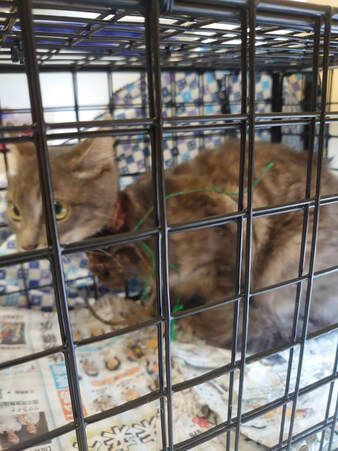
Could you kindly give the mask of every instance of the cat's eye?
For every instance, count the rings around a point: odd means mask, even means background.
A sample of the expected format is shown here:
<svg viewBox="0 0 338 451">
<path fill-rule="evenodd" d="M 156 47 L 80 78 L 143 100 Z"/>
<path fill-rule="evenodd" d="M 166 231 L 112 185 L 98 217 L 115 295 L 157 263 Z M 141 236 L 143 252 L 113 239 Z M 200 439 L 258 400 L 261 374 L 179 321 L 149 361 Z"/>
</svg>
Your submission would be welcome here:
<svg viewBox="0 0 338 451">
<path fill-rule="evenodd" d="M 16 205 L 12 203 L 10 203 L 9 206 L 10 215 L 12 219 L 13 220 L 17 222 L 21 221 L 21 215 L 20 211 Z"/>
<path fill-rule="evenodd" d="M 69 209 L 67 205 L 64 202 L 57 200 L 55 201 L 54 202 L 54 206 L 55 216 L 58 221 L 61 221 L 67 218 L 69 213 Z"/>
</svg>

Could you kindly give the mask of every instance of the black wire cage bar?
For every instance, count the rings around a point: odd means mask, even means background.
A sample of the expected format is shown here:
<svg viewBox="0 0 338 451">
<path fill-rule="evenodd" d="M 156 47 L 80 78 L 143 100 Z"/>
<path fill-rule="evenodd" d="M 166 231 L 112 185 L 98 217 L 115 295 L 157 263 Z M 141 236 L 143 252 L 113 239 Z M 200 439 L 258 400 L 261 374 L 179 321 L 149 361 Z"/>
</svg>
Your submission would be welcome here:
<svg viewBox="0 0 338 451">
<path fill-rule="evenodd" d="M 224 433 L 224 448 L 239 450 L 241 425 L 278 407 L 282 408 L 279 439 L 272 450 L 292 449 L 293 445 L 314 432 L 322 431 L 321 451 L 324 445 L 324 432 L 330 429 L 330 450 L 337 423 L 337 406 L 332 416 L 331 406 L 338 405 L 333 396 L 333 388 L 338 376 L 338 348 L 332 351 L 336 356 L 331 375 L 303 388 L 300 383 L 304 350 L 307 339 L 338 329 L 338 317 L 333 325 L 314 334 L 307 333 L 314 279 L 338 271 L 338 265 L 319 271 L 315 271 L 315 263 L 320 207 L 338 202 L 338 195 L 321 197 L 322 162 L 325 155 L 325 135 L 328 125 L 338 120 L 337 112 L 328 111 L 329 70 L 338 64 L 338 9 L 287 1 L 262 1 L 124 0 L 80 0 L 76 2 L 23 1 L 0 1 L 1 34 L 0 73 L 22 72 L 27 76 L 30 99 L 31 124 L 20 126 L 1 126 L 0 144 L 33 140 L 37 150 L 40 181 L 48 244 L 45 249 L 0 256 L 0 267 L 46 258 L 50 262 L 62 344 L 54 348 L 1 363 L 0 370 L 60 352 L 64 355 L 73 414 L 72 422 L 11 447 L 12 451 L 29 448 L 72 431 L 76 432 L 78 450 L 88 450 L 86 427 L 93 423 L 131 410 L 141 405 L 155 401 L 160 403 L 162 450 L 189 450 Z M 53 196 L 47 142 L 54 139 L 78 139 L 95 136 L 120 136 L 135 135 L 135 130 L 148 136 L 151 144 L 152 175 L 154 198 L 155 225 L 152 230 L 94 238 L 64 246 L 60 244 L 53 204 Z M 81 341 L 73 340 L 62 260 L 63 255 L 142 240 L 153 237 L 156 244 L 156 283 L 159 315 L 151 321 Z M 241 144 L 241 165 L 239 179 L 238 211 L 230 215 L 216 216 L 182 224 L 168 224 L 166 210 L 163 146 L 164 133 L 195 131 L 224 130 L 233 128 L 239 129 Z M 83 413 L 75 352 L 77 347 L 141 329 L 150 325 L 157 327 L 159 366 L 159 388 L 137 399 L 88 417 Z M 168 242 L 171 234 L 229 223 L 236 223 L 238 244 L 236 287 L 235 297 L 187 311 L 172 313 L 170 304 Z M 147 77 L 147 115 L 142 119 L 79 121 L 79 109 L 76 104 L 76 121 L 51 123 L 45 120 L 39 73 L 69 71 L 75 76 L 82 71 L 142 71 Z M 292 330 L 292 341 L 282 349 L 290 351 L 284 396 L 248 412 L 243 412 L 243 391 L 246 365 L 281 350 L 275 349 L 248 356 L 247 347 L 251 298 L 260 293 L 266 293 L 291 284 L 297 288 Z M 255 134 L 259 127 L 277 130 L 289 124 L 305 125 L 309 136 L 307 177 L 304 200 L 257 210 L 253 205 Z M 172 384 L 170 326 L 172 320 L 199 313 L 226 304 L 234 304 L 233 344 L 237 343 L 239 326 L 243 332 L 239 359 L 234 345 L 231 362 L 196 378 L 176 384 Z M 161 71 L 202 71 L 211 70 L 237 70 L 241 75 L 240 114 L 163 117 Z M 252 249 L 253 223 L 255 218 L 293 211 L 301 212 L 303 216 L 303 232 L 298 274 L 296 278 L 254 291 L 252 287 Z M 229 374 L 230 382 L 229 405 L 223 407 L 227 412 L 227 420 L 201 434 L 175 444 L 173 418 L 173 394 L 221 375 Z M 256 73 L 260 70 L 285 73 L 303 71 L 311 76 L 312 86 L 306 111 L 285 114 L 280 110 L 269 113 L 256 113 Z M 323 421 L 300 433 L 294 434 L 295 411 L 300 396 L 326 384 L 330 386 L 325 417 Z M 309 267 L 305 272 L 305 254 L 310 212 L 314 216 Z M 298 328 L 300 295 L 306 289 L 305 317 L 300 338 L 296 333 Z M 296 345 L 300 348 L 295 386 L 290 390 L 290 379 Z M 95 18 L 68 17 L 54 12 L 59 11 L 89 11 Z M 239 370 L 239 390 L 236 414 L 233 415 L 234 372 Z M 204 36 L 194 40 L 185 39 L 198 30 L 212 32 L 212 43 Z M 315 152 L 318 159 L 317 173 L 313 175 L 311 167 Z M 286 432 L 286 408 L 291 404 L 291 418 Z M 215 27 L 215 23 L 225 23 L 232 35 L 227 37 L 223 27 Z M 319 102 L 317 81 L 321 79 L 321 89 Z M 311 193 L 311 183 L 315 180 L 315 194 Z M 136 30 L 132 38 L 128 34 L 131 28 Z M 241 325 L 239 311 L 243 312 Z M 244 163 L 248 169 L 245 175 Z"/>
<path fill-rule="evenodd" d="M 33 3 L 34 20 L 33 29 L 37 47 L 36 54 L 40 71 L 83 70 L 105 70 L 114 68 L 120 71 L 144 70 L 145 57 L 144 24 L 144 8 L 147 3 L 142 1 L 128 2 L 54 2 L 42 1 Z M 231 2 L 213 1 L 206 3 L 189 1 L 161 2 L 161 16 L 159 20 L 159 29 L 160 39 L 159 56 L 162 70 L 194 69 L 240 69 L 241 46 L 240 11 L 246 6 L 246 2 L 240 0 Z M 312 67 L 313 20 L 326 14 L 330 11 L 323 6 L 297 4 L 291 1 L 277 4 L 267 1 L 257 3 L 256 52 L 256 68 L 293 71 Z M 22 51 L 20 37 L 21 31 L 13 1 L 1 1 L 2 9 L 0 16 L 3 23 L 1 61 L 4 72 L 23 71 Z M 337 53 L 336 31 L 338 24 L 338 11 L 332 8 L 329 13 L 332 18 L 332 37 L 329 64 L 334 65 L 338 58 Z M 191 39 L 195 32 L 203 30 L 205 34 L 197 39 Z M 215 20 L 227 20 L 223 27 L 215 26 Z M 70 16 L 67 11 L 79 11 L 79 17 Z M 81 16 L 81 10 L 91 14 L 93 18 Z M 212 34 L 212 42 L 204 38 Z M 128 34 L 130 27 L 134 27 L 134 32 Z M 229 42 L 230 52 L 224 50 Z M 58 9 L 66 14 L 57 14 Z M 195 18 L 187 22 L 189 16 Z M 231 34 L 224 32 L 231 30 Z"/>
</svg>

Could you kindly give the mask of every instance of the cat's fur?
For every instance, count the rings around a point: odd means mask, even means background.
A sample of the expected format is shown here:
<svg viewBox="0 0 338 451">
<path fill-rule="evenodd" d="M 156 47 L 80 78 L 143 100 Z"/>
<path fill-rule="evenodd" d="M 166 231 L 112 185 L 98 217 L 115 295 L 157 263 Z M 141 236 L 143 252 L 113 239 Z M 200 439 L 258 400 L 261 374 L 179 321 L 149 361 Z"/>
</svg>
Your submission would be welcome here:
<svg viewBox="0 0 338 451">
<path fill-rule="evenodd" d="M 57 149 L 50 152 L 55 198 L 67 200 L 76 216 L 60 226 L 61 241 L 67 242 L 93 235 L 106 227 L 115 213 L 117 190 L 117 178 L 110 141 L 97 139 L 92 142 L 84 142 L 71 152 Z M 234 222 L 223 226 L 170 234 L 169 255 L 171 269 L 170 286 L 172 307 L 179 302 L 186 309 L 203 304 L 212 304 L 235 295 L 236 273 L 237 227 Z M 166 194 L 197 189 L 201 191 L 172 198 L 167 201 L 168 224 L 175 224 L 211 216 L 231 213 L 237 211 L 236 192 L 238 194 L 239 142 L 228 142 L 222 149 L 203 152 L 191 162 L 180 165 L 166 174 Z M 301 212 L 296 212 L 254 218 L 253 231 L 252 288 L 256 290 L 298 276 L 298 270 L 303 216 Z M 255 156 L 255 178 L 265 171 L 268 163 L 273 161 L 273 168 L 263 177 L 254 189 L 254 208 L 264 207 L 302 200 L 305 192 L 306 168 L 306 154 L 293 152 L 284 146 L 256 143 Z M 250 309 L 249 346 L 252 350 L 283 343 L 291 336 L 296 285 L 255 296 Z M 39 188 L 36 181 L 32 184 L 35 160 L 17 148 L 18 164 L 16 175 L 10 181 L 10 197 L 20 205 L 28 219 L 20 227 L 14 223 L 19 245 L 24 249 L 44 245 Z M 108 287 L 122 288 L 130 277 L 148 279 L 152 271 L 152 261 L 145 249 L 139 243 L 112 247 L 104 252 L 89 254 L 90 267 Z M 197 335 L 217 345 L 231 346 L 234 307 L 232 303 L 180 321 L 191 327 Z M 153 190 L 150 176 L 144 176 L 119 195 L 124 219 L 122 227 L 109 227 L 111 232 L 131 232 L 153 205 Z M 338 300 L 334 280 L 316 278 L 310 315 L 310 331 L 337 321 Z M 321 207 L 316 270 L 337 264 L 338 231 L 335 222 L 337 214 L 335 205 Z M 136 315 L 134 308 L 129 322 L 137 322 L 156 312 L 155 289 L 152 281 L 149 299 Z M 338 180 L 328 169 L 323 169 L 322 195 L 338 193 Z M 310 216 L 305 267 L 304 274 L 308 269 L 312 220 Z M 149 215 L 141 230 L 154 227 L 153 215 Z M 302 318 L 306 288 L 303 287 L 300 314 Z M 27 235 L 41 236 L 26 245 Z M 39 213 L 30 214 L 37 204 Z M 146 242 L 154 250 L 153 242 Z M 220 190 L 235 194 L 223 194 Z M 316 173 L 316 162 L 312 170 Z M 25 230 L 30 223 L 29 233 Z"/>
</svg>

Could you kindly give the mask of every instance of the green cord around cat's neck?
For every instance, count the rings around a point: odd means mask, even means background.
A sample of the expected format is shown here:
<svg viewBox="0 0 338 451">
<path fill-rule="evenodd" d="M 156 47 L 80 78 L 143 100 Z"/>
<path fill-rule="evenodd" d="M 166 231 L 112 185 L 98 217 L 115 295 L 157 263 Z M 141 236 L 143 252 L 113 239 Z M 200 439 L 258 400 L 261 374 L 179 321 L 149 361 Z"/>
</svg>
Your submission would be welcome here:
<svg viewBox="0 0 338 451">
<path fill-rule="evenodd" d="M 198 188 L 172 193 L 165 196 L 166 201 L 173 198 L 196 193 L 213 193 L 222 194 L 237 199 L 238 193 L 231 192 L 227 191 L 220 187 L 216 186 L 212 186 L 209 188 Z M 145 286 L 141 298 L 142 302 L 148 299 L 150 292 L 152 280 L 155 274 L 156 266 L 156 257 L 154 252 L 149 245 L 140 241 L 139 245 L 151 259 L 152 263 L 152 269 L 145 282 Z M 274 166 L 274 162 L 269 162 L 255 179 L 252 185 L 254 190 L 259 185 L 264 177 Z M 153 210 L 152 206 L 137 223 L 134 228 L 134 231 L 138 231 L 150 216 Z M 176 339 L 175 326 L 175 318 L 172 318 L 170 324 L 170 337 L 173 342 Z M 184 305 L 178 300 L 173 308 L 172 313 L 175 313 L 184 310 Z M 179 275 L 179 270 L 177 266 L 169 263 L 169 268 L 174 270 Z"/>
</svg>

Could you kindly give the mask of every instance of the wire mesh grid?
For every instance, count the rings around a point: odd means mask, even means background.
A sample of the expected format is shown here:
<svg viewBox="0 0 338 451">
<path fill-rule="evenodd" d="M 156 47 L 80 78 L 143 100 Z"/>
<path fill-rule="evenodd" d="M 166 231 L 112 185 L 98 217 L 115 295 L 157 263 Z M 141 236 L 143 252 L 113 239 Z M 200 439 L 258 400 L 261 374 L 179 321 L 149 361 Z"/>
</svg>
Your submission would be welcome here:
<svg viewBox="0 0 338 451">
<path fill-rule="evenodd" d="M 67 66 L 71 67 L 100 69 L 107 67 L 130 70 L 132 68 L 144 68 L 145 47 L 144 28 L 145 19 L 140 8 L 142 2 L 134 1 L 112 4 L 86 2 L 69 8 L 65 3 L 41 2 L 34 2 L 34 30 L 37 47 L 36 55 L 41 70 Z M 246 2 L 229 3 L 224 10 L 211 4 L 209 9 L 202 3 L 187 2 L 175 7 L 173 11 L 161 16 L 159 20 L 159 29 L 161 44 L 159 50 L 162 68 L 189 68 L 194 67 L 220 69 L 240 68 L 241 32 L 238 20 L 240 8 L 235 7 Z M 321 8 L 300 7 L 292 3 L 287 7 L 281 9 L 279 15 L 267 17 L 266 11 L 270 11 L 269 1 L 260 4 L 259 9 L 261 22 L 256 29 L 256 67 L 275 70 L 284 69 L 289 70 L 309 68 L 312 64 L 312 53 L 313 32 L 310 18 L 321 12 Z M 22 49 L 20 41 L 20 25 L 16 19 L 17 15 L 12 2 L 2 1 L 1 19 L 6 39 L 1 51 L 1 65 L 8 65 L 8 70 L 16 70 L 17 66 L 9 65 L 10 61 L 22 62 Z M 331 44 L 330 65 L 337 61 L 337 45 L 334 35 Z M 294 11 L 295 15 L 292 20 L 288 14 Z M 333 26 L 337 19 L 333 15 Z"/>
<path fill-rule="evenodd" d="M 48 248 L 0 256 L 1 267 L 43 259 L 49 260 L 53 278 L 53 286 L 61 336 L 61 344 L 39 352 L 0 363 L 1 370 L 63 352 L 74 419 L 68 423 L 9 448 L 13 450 L 25 449 L 75 430 L 78 449 L 88 450 L 87 428 L 94 423 L 154 401 L 160 401 L 162 449 L 192 449 L 226 432 L 225 449 L 239 449 L 241 425 L 279 407 L 282 411 L 278 443 L 272 449 L 290 449 L 292 445 L 315 432 L 329 430 L 331 450 L 337 417 L 337 404 L 333 397 L 333 389 L 337 376 L 337 350 L 332 351 L 336 356 L 331 374 L 308 386 L 301 386 L 302 362 L 306 340 L 338 328 L 338 323 L 312 334 L 307 333 L 313 284 L 316 279 L 337 271 L 338 265 L 318 271 L 314 270 L 320 207 L 338 202 L 338 195 L 320 196 L 322 162 L 325 149 L 325 133 L 328 125 L 336 122 L 338 112 L 328 110 L 327 96 L 329 68 L 337 63 L 338 13 L 330 8 L 308 6 L 285 2 L 218 2 L 160 2 L 152 0 L 144 5 L 136 1 L 124 1 L 108 6 L 106 2 L 78 2 L 76 7 L 46 2 L 2 2 L 2 43 L 0 66 L 2 72 L 26 71 L 29 89 L 32 123 L 28 126 L 1 127 L 1 133 L 10 132 L 15 136 L 1 138 L 2 143 L 33 141 L 37 149 L 42 198 L 46 221 Z M 54 211 L 47 141 L 55 139 L 77 139 L 95 136 L 133 136 L 135 132 L 147 135 L 150 142 L 155 220 L 154 228 L 146 231 L 96 238 L 61 246 Z M 80 341 L 74 340 L 70 322 L 62 257 L 76 252 L 139 241 L 150 238 L 156 241 L 156 284 L 158 304 L 158 317 L 140 324 Z M 241 164 L 239 180 L 238 212 L 172 225 L 167 221 L 164 176 L 163 137 L 166 133 L 238 129 L 241 142 Z M 82 408 L 75 349 L 85 345 L 143 328 L 148 326 L 156 326 L 158 339 L 159 387 L 148 394 L 119 406 L 91 415 L 85 415 Z M 168 244 L 171 234 L 220 225 L 236 223 L 238 241 L 236 293 L 231 299 L 173 314 L 170 304 Z M 75 98 L 75 122 L 45 123 L 38 71 L 73 70 L 73 80 L 76 87 L 76 71 L 101 69 L 140 70 L 146 74 L 148 103 L 141 118 L 89 121 L 80 121 L 78 102 Z M 251 356 L 247 354 L 250 301 L 254 296 L 291 285 L 297 289 L 291 341 L 283 348 L 290 351 L 284 396 L 245 413 L 242 405 L 246 366 L 276 352 L 274 348 Z M 253 175 L 256 131 L 260 128 L 271 128 L 273 140 L 279 141 L 281 127 L 291 125 L 305 125 L 308 135 L 308 172 L 304 201 L 257 209 L 253 207 Z M 196 378 L 173 384 L 171 377 L 171 350 L 170 325 L 173 318 L 179 319 L 230 303 L 234 305 L 233 343 L 237 343 L 239 326 L 242 330 L 241 357 L 237 358 L 234 345 L 231 362 Z M 178 115 L 163 117 L 161 70 L 237 69 L 241 74 L 240 110 L 237 114 L 203 115 Z M 298 277 L 256 291 L 252 287 L 252 249 L 253 223 L 256 218 L 296 211 L 303 213 L 303 233 Z M 174 394 L 224 374 L 230 374 L 230 390 L 226 421 L 196 436 L 178 443 L 174 441 L 172 401 Z M 293 113 L 274 112 L 256 113 L 256 71 L 261 68 L 284 72 L 309 69 L 311 73 L 309 98 L 306 111 Z M 330 386 L 324 420 L 299 434 L 294 433 L 295 413 L 299 397 L 326 384 Z M 304 281 L 306 285 L 305 320 L 302 327 L 301 337 L 297 337 L 299 298 Z M 310 211 L 314 214 L 309 270 L 303 269 Z M 300 346 L 295 386 L 290 390 L 290 378 L 296 345 Z M 232 405 L 235 371 L 239 371 L 239 392 L 236 416 Z M 311 174 L 311 163 L 315 151 L 319 154 L 317 174 Z M 287 409 L 292 406 L 287 430 L 285 434 Z M 315 180 L 315 195 L 311 194 L 311 179 Z M 321 94 L 318 102 L 318 81 L 321 76 Z M 244 170 L 245 159 L 248 163 L 247 175 Z M 336 405 L 333 415 L 329 408 Z M 103 127 L 94 131 L 88 127 Z M 240 326 L 240 308 L 243 313 Z"/>
</svg>

